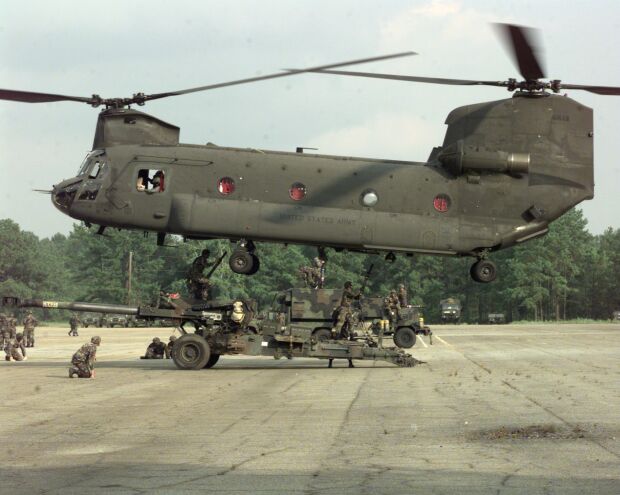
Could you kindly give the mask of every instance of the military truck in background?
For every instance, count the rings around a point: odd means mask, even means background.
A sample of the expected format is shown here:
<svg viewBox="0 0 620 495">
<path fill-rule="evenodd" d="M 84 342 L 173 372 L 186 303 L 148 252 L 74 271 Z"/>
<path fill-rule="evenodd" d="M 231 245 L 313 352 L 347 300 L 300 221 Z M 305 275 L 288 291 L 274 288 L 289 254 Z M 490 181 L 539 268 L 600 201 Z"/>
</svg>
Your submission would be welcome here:
<svg viewBox="0 0 620 495">
<path fill-rule="evenodd" d="M 613 311 L 612 316 L 612 321 L 620 321 L 620 311 Z"/>
<path fill-rule="evenodd" d="M 506 322 L 505 314 L 501 313 L 489 313 L 487 317 L 487 320 L 489 324 L 505 324 Z"/>
<path fill-rule="evenodd" d="M 89 313 L 84 315 L 80 318 L 82 324 L 86 329 L 90 326 L 95 327 L 102 327 L 102 320 L 105 316 L 93 313 Z"/>
<path fill-rule="evenodd" d="M 112 314 L 107 316 L 106 321 L 106 326 L 111 328 L 116 326 L 121 327 L 128 327 L 128 319 L 125 315 L 117 314 Z"/>
<path fill-rule="evenodd" d="M 323 289 L 293 288 L 281 292 L 276 295 L 271 309 L 261 321 L 262 328 L 268 331 L 297 338 L 324 341 L 333 338 L 331 330 L 334 322 L 334 312 L 339 306 L 342 295 L 342 289 Z M 420 324 L 419 307 L 409 307 L 400 309 L 400 319 L 394 324 L 393 335 L 394 343 L 401 348 L 411 348 L 415 343 L 417 334 L 430 334 L 430 329 Z M 378 335 L 380 327 L 379 323 L 385 320 L 382 297 L 362 297 L 357 309 L 358 317 L 358 324 L 354 326 L 353 331 L 361 334 L 363 330 L 369 330 Z"/>
<path fill-rule="evenodd" d="M 448 298 L 440 301 L 441 311 L 441 319 L 442 323 L 452 323 L 456 324 L 459 322 L 461 315 L 461 305 L 459 299 L 453 298 Z"/>
</svg>

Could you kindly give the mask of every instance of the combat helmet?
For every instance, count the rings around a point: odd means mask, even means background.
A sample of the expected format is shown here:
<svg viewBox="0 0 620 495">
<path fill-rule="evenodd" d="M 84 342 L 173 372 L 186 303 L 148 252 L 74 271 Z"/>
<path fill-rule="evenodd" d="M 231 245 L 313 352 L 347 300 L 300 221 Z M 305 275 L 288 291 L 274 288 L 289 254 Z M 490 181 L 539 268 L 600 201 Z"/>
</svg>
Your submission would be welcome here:
<svg viewBox="0 0 620 495">
<path fill-rule="evenodd" d="M 100 345 L 101 341 L 101 337 L 99 336 L 93 336 L 91 339 L 91 343 L 95 344 L 96 345 Z"/>
<path fill-rule="evenodd" d="M 201 255 L 201 256 L 205 257 L 209 257 L 210 253 L 210 250 L 205 248 L 205 249 L 202 250 Z"/>
<path fill-rule="evenodd" d="M 161 342 L 159 338 L 158 337 L 154 337 L 152 342 L 155 343 L 159 343 Z"/>
</svg>

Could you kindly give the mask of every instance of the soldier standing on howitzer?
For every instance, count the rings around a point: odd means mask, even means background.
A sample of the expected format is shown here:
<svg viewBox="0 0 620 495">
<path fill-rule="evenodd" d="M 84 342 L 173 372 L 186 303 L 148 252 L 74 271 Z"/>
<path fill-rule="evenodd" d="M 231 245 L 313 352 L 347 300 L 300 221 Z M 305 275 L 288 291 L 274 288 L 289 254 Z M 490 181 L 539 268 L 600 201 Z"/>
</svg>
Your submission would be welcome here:
<svg viewBox="0 0 620 495">
<path fill-rule="evenodd" d="M 341 299 L 340 304 L 337 310 L 333 328 L 332 329 L 332 334 L 337 334 L 338 338 L 347 339 L 347 340 L 351 338 L 351 328 L 354 319 L 354 315 L 352 305 L 354 300 L 359 300 L 361 297 L 361 291 L 354 292 L 352 288 L 352 282 L 348 281 L 344 285 L 343 293 Z M 340 332 L 336 331 L 340 325 Z"/>
<path fill-rule="evenodd" d="M 140 357 L 140 359 L 163 359 L 164 357 L 166 345 L 156 336 L 152 341 L 147 347 L 145 355 Z"/>
<path fill-rule="evenodd" d="M 23 334 L 26 341 L 26 347 L 34 347 L 34 341 L 35 343 L 34 334 L 35 328 L 39 323 L 33 315 L 32 311 L 28 311 L 28 312 L 22 323 L 24 328 L 23 330 Z"/>
<path fill-rule="evenodd" d="M 23 335 L 17 332 L 15 338 L 11 338 L 5 348 L 5 354 L 6 352 L 5 361 L 22 361 L 27 360 L 26 351 L 23 340 Z"/>
<path fill-rule="evenodd" d="M 201 254 L 193 262 L 187 276 L 187 286 L 188 290 L 193 297 L 198 300 L 208 300 L 209 294 L 209 290 L 212 286 L 210 280 L 202 274 L 206 268 L 214 265 L 214 262 L 207 261 L 211 252 L 207 249 L 204 249 Z"/>
<path fill-rule="evenodd" d="M 400 283 L 398 287 L 398 298 L 400 306 L 400 308 L 404 308 L 409 307 L 408 296 L 408 294 L 404 284 Z"/>
<path fill-rule="evenodd" d="M 305 286 L 315 289 L 320 289 L 324 287 L 325 273 L 325 267 L 326 261 L 318 256 L 313 259 L 313 266 L 302 266 L 300 269 L 300 273 L 305 284 Z"/>
<path fill-rule="evenodd" d="M 337 334 L 337 338 L 349 340 L 352 338 L 352 332 L 351 328 L 353 324 L 354 317 L 352 305 L 355 300 L 359 300 L 361 297 L 361 291 L 354 292 L 352 288 L 352 282 L 348 281 L 344 284 L 343 293 L 341 299 L 340 304 L 335 314 L 334 323 L 332 330 L 333 335 Z M 349 368 L 353 368 L 354 366 L 352 360 L 348 358 Z M 333 363 L 333 359 L 328 359 L 328 367 L 331 368 Z M 337 333 L 338 326 L 340 326 L 340 331 Z"/>
<path fill-rule="evenodd" d="M 176 340 L 176 336 L 172 335 L 169 338 L 169 342 L 166 344 L 165 349 L 165 358 L 167 359 L 171 359 L 171 357 L 174 345 Z"/>
<path fill-rule="evenodd" d="M 69 378 L 74 378 L 76 374 L 80 378 L 95 378 L 94 363 L 96 360 L 96 356 L 97 346 L 99 346 L 101 342 L 101 338 L 98 336 L 93 336 L 90 342 L 83 345 L 73 356 L 71 362 L 72 365 L 69 369 Z"/>
<path fill-rule="evenodd" d="M 70 326 L 70 330 L 68 333 L 69 336 L 78 336 L 78 329 L 80 324 L 83 324 L 77 315 L 77 314 L 73 313 L 69 321 Z"/>
</svg>

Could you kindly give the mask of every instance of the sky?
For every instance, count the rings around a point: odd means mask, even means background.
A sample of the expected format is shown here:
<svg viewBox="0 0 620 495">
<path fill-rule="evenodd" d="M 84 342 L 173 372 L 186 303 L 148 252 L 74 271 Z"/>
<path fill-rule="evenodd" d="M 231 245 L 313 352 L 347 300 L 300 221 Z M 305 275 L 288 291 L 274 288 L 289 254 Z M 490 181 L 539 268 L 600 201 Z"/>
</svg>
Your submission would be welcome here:
<svg viewBox="0 0 620 495">
<path fill-rule="evenodd" d="M 540 28 L 547 77 L 572 84 L 620 85 L 620 2 L 615 0 L 565 1 L 468 1 L 268 0 L 246 1 L 53 1 L 3 0 L 0 4 L 0 88 L 84 96 L 122 97 L 142 91 L 147 94 L 188 88 L 279 71 L 411 50 L 420 55 L 351 67 L 355 70 L 465 79 L 502 80 L 520 76 L 490 23 L 507 22 Z M 442 144 L 447 113 L 458 106 L 510 97 L 505 89 L 488 87 L 458 87 L 312 74 L 301 75 L 148 102 L 142 110 L 181 128 L 181 142 L 292 151 L 298 146 L 319 148 L 320 153 L 425 162 L 432 148 Z M 35 192 L 75 175 L 82 160 L 91 147 L 98 110 L 82 103 L 66 102 L 35 104 L 0 101 L 0 218 L 11 218 L 40 237 L 71 231 L 73 220 L 53 208 L 49 196 Z M 594 109 L 595 197 L 581 206 L 591 232 L 600 235 L 607 227 L 620 228 L 620 165 L 616 156 L 620 124 L 620 98 L 573 91 L 569 96 Z"/>
</svg>

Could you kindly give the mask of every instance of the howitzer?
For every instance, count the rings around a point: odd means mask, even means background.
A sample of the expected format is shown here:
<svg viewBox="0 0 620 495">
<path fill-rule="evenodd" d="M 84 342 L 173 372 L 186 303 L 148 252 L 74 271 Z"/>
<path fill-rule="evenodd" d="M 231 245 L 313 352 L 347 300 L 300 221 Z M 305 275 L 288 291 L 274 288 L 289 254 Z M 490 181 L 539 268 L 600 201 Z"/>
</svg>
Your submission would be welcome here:
<svg viewBox="0 0 620 495">
<path fill-rule="evenodd" d="M 176 308 L 171 309 L 148 306 L 132 306 L 79 302 L 63 302 L 34 299 L 21 300 L 14 297 L 2 297 L 2 306 L 68 309 L 75 311 L 108 312 L 132 315 L 149 320 L 162 319 L 172 319 L 178 322 L 182 335 L 173 345 L 172 358 L 176 366 L 181 369 L 200 369 L 213 367 L 223 354 L 241 354 L 253 356 L 270 356 L 276 358 L 311 357 L 321 359 L 350 359 L 387 361 L 402 367 L 410 367 L 422 363 L 398 348 L 380 348 L 372 341 L 361 342 L 338 339 L 319 340 L 315 338 L 305 338 L 292 335 L 281 325 L 270 325 L 266 321 L 252 319 L 253 301 L 229 300 L 216 300 L 191 303 L 179 301 Z M 182 326 L 189 322 L 196 328 L 194 333 L 187 333 Z M 243 311 L 247 311 L 248 318 L 239 318 Z"/>
</svg>

